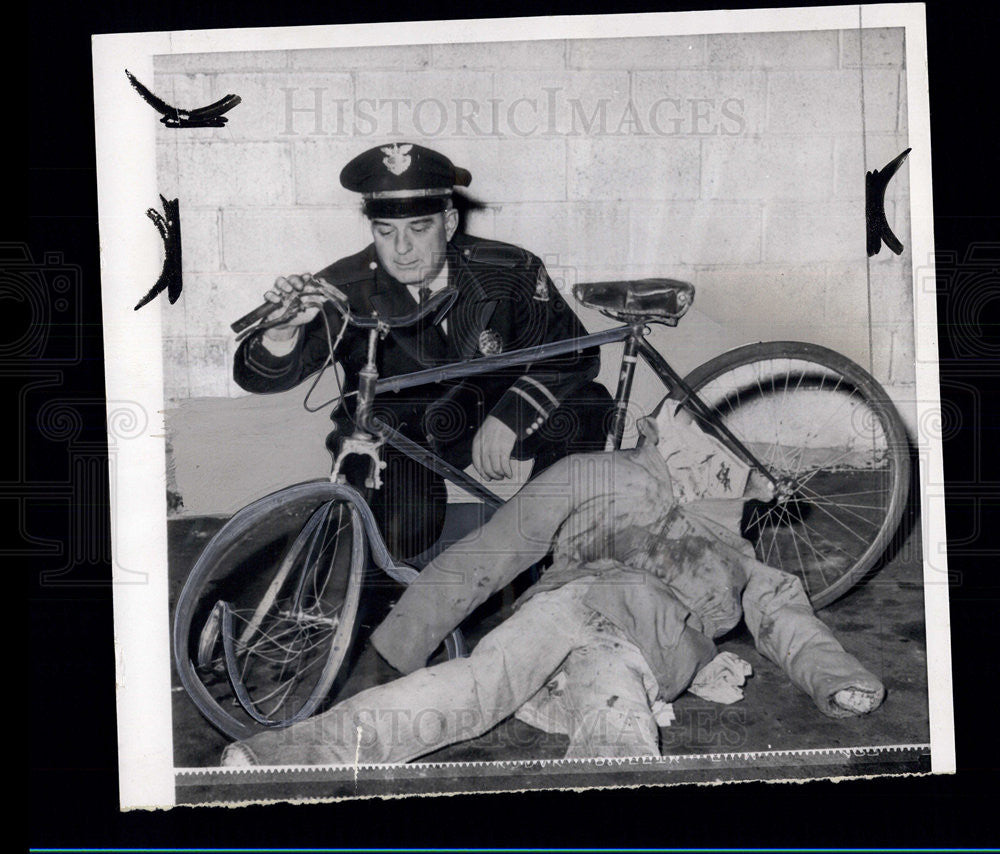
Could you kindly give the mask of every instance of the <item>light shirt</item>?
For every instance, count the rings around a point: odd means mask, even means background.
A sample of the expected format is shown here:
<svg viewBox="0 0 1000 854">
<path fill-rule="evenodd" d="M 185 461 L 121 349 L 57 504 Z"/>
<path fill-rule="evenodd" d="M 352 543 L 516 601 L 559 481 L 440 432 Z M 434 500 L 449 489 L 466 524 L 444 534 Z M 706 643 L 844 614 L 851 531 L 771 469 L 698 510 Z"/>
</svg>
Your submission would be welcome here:
<svg viewBox="0 0 1000 854">
<path fill-rule="evenodd" d="M 449 266 L 447 260 L 435 278 L 429 282 L 425 282 L 418 285 L 406 285 L 411 295 L 418 304 L 420 303 L 420 291 L 425 288 L 429 289 L 429 297 L 437 293 L 448 285 L 449 279 Z M 447 335 L 448 330 L 446 317 L 439 325 L 443 333 Z"/>
<path fill-rule="evenodd" d="M 448 286 L 449 267 L 447 260 L 438 275 L 430 282 L 417 285 L 406 285 L 411 295 L 419 305 L 420 299 L 420 290 L 426 287 L 430 289 L 429 297 Z M 297 335 L 286 341 L 275 342 L 264 336 L 261 340 L 262 345 L 274 356 L 281 357 L 289 354 L 295 349 L 299 336 Z M 447 319 L 444 319 L 439 325 L 443 333 L 447 336 Z"/>
</svg>

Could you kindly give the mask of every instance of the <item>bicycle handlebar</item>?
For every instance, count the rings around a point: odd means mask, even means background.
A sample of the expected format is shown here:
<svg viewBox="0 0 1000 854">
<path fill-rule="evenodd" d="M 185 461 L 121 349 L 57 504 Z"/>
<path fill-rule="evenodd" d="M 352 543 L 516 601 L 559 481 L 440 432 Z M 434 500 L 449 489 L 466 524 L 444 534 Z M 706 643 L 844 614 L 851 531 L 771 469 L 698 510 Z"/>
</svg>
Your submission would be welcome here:
<svg viewBox="0 0 1000 854">
<path fill-rule="evenodd" d="M 389 318 L 381 318 L 375 313 L 368 317 L 364 317 L 348 313 L 348 319 L 351 324 L 358 327 L 370 329 L 382 325 L 389 328 L 402 328 L 414 325 L 433 313 L 450 309 L 458 296 L 458 290 L 450 286 L 441 290 L 427 299 L 425 303 L 410 313 Z"/>
<path fill-rule="evenodd" d="M 266 301 L 250 312 L 241 317 L 231 324 L 232 331 L 238 334 L 266 317 L 281 306 L 278 303 Z"/>
<path fill-rule="evenodd" d="M 458 297 L 457 289 L 449 286 L 428 298 L 426 302 L 408 314 L 387 318 L 381 318 L 375 313 L 367 317 L 353 314 L 347 304 L 335 299 L 327 299 L 341 315 L 347 318 L 348 322 L 356 327 L 370 329 L 382 325 L 389 328 L 400 328 L 414 325 L 429 315 L 435 312 L 448 310 Z M 267 301 L 231 324 L 231 329 L 238 334 L 248 329 L 254 324 L 264 320 L 270 314 L 280 307 L 279 303 Z"/>
</svg>

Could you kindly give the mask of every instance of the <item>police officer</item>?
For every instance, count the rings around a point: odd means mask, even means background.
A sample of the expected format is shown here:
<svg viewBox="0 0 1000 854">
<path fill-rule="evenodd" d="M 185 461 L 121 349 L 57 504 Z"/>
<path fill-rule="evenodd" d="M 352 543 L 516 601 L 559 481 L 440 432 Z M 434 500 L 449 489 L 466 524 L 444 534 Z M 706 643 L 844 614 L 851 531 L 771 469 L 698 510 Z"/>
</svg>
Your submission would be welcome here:
<svg viewBox="0 0 1000 854">
<path fill-rule="evenodd" d="M 452 202 L 453 187 L 470 185 L 471 175 L 438 152 L 411 143 L 394 143 L 365 151 L 346 165 L 339 176 L 343 187 L 361 194 L 374 242 L 355 255 L 341 259 L 317 273 L 279 277 L 264 298 L 276 304 L 275 317 L 297 296 L 305 310 L 246 339 L 235 354 L 234 378 L 241 387 L 254 393 L 289 390 L 322 367 L 329 356 L 330 332 L 339 333 L 342 321 L 326 300 L 333 297 L 349 303 L 356 314 L 389 317 L 411 313 L 420 300 L 448 285 L 458 289 L 459 297 L 447 313 L 415 327 L 394 329 L 380 347 L 378 369 L 384 377 L 583 335 L 587 332 L 553 285 L 540 259 L 518 247 L 459 233 L 459 213 Z M 424 386 L 376 399 L 375 414 L 405 435 L 430 448 L 461 469 L 471 464 L 486 481 L 512 477 L 512 459 L 534 458 L 534 474 L 569 452 L 601 449 L 612 401 L 606 389 L 593 381 L 599 371 L 599 352 L 594 348 L 502 372 Z M 388 447 L 384 488 L 370 497 L 391 551 L 401 559 L 420 553 L 435 541 L 443 521 L 445 493 L 439 478 Z M 345 371 L 345 392 L 353 391 L 367 355 L 367 334 L 348 327 L 335 356 Z M 351 431 L 351 404 L 331 415 L 338 427 L 331 436 Z M 363 465 L 347 474 L 357 484 Z"/>
</svg>

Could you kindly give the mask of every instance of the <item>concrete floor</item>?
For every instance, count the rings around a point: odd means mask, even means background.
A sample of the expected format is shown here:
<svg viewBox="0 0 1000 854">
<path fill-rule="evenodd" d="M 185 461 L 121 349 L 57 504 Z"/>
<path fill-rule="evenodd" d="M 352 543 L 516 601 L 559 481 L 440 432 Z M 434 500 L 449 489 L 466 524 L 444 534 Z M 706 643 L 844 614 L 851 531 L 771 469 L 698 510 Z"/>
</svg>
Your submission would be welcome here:
<svg viewBox="0 0 1000 854">
<path fill-rule="evenodd" d="M 865 718 L 833 720 L 821 715 L 810 699 L 789 683 L 781 670 L 758 654 L 742 625 L 719 643 L 720 650 L 730 650 L 753 665 L 754 674 L 747 684 L 743 701 L 724 707 L 686 694 L 673 703 L 677 719 L 660 733 L 663 755 L 887 745 L 918 744 L 929 742 L 921 557 L 917 522 L 891 560 L 871 578 L 820 613 L 848 649 L 884 681 L 888 696 L 882 708 Z M 567 738 L 544 733 L 511 718 L 478 739 L 444 748 L 420 761 L 469 761 L 558 758 L 565 753 Z M 341 699 L 397 676 L 367 644 L 367 637 L 401 589 L 382 583 L 364 592 L 365 608 L 353 658 L 344 665 L 335 696 Z M 228 739 L 205 721 L 174 676 L 173 698 L 175 767 L 188 768 L 215 766 Z M 182 583 L 201 550 L 224 521 L 211 516 L 173 520 L 169 524 L 171 612 Z M 471 617 L 464 628 L 470 645 L 502 619 L 507 604 L 499 594 Z"/>
</svg>

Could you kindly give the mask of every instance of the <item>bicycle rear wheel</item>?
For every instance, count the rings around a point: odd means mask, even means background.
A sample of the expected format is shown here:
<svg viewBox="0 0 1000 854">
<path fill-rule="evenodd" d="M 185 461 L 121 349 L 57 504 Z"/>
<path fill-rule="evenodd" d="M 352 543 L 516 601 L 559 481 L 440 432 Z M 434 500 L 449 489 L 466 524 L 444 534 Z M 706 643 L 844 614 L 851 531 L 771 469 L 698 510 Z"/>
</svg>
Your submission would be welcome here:
<svg viewBox="0 0 1000 854">
<path fill-rule="evenodd" d="M 772 342 L 739 347 L 696 368 L 684 379 L 705 404 L 769 471 L 777 484 L 778 495 L 771 503 L 749 502 L 743 521 L 744 534 L 754 543 L 758 560 L 799 576 L 814 608 L 823 608 L 845 593 L 877 565 L 889 546 L 901 520 L 909 489 L 910 461 L 907 434 L 895 407 L 873 376 L 842 355 L 820 346 L 794 342 Z"/>
<path fill-rule="evenodd" d="M 287 726 L 314 714 L 325 701 L 351 643 L 361 591 L 366 549 L 360 514 L 342 486 L 325 481 L 297 485 L 272 494 L 238 512 L 209 543 L 192 570 L 178 600 L 174 622 L 174 656 L 182 683 L 203 714 L 218 728 L 233 738 L 244 738 L 261 729 Z"/>
</svg>

